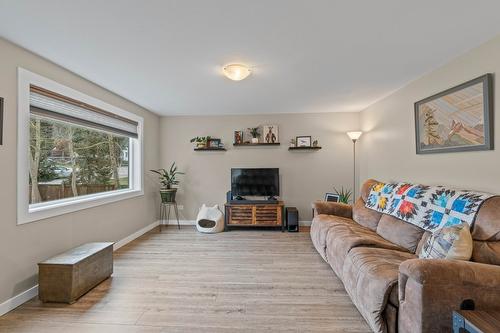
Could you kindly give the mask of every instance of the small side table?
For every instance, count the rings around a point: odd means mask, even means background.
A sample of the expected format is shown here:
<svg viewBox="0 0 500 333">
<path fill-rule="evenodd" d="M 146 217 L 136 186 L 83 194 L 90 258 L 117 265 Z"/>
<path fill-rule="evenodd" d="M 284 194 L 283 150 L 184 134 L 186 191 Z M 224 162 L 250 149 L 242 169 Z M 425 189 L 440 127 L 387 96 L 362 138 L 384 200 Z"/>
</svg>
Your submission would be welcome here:
<svg viewBox="0 0 500 333">
<path fill-rule="evenodd" d="M 453 333 L 495 333 L 500 332 L 500 311 L 489 311 L 467 310 L 461 310 L 457 311 L 453 311 Z"/>
<path fill-rule="evenodd" d="M 168 224 L 170 215 L 170 213 L 172 206 L 173 206 L 176 217 L 178 228 L 180 230 L 180 226 L 178 214 L 178 209 L 176 201 L 171 201 L 173 202 L 161 202 L 160 205 L 160 232 L 162 231 L 162 227 L 165 219 L 167 220 L 167 224 Z"/>
</svg>

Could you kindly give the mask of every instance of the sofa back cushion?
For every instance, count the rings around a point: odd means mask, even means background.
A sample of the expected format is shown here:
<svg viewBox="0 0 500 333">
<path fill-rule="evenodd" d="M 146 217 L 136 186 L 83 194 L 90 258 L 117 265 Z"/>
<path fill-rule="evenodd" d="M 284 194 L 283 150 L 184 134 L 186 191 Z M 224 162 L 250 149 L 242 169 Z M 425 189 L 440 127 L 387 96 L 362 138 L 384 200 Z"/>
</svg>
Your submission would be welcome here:
<svg viewBox="0 0 500 333">
<path fill-rule="evenodd" d="M 383 214 L 377 226 L 376 232 L 385 239 L 409 250 L 410 252 L 415 253 L 421 239 L 424 233 L 424 230 L 414 225 L 401 220 L 389 215 Z"/>
<path fill-rule="evenodd" d="M 380 183 L 379 181 L 372 179 L 370 179 L 366 181 L 365 182 L 362 186 L 361 190 L 360 195 L 364 202 L 366 203 L 367 200 L 373 186 L 376 184 Z"/>
<path fill-rule="evenodd" d="M 500 265 L 500 197 L 496 196 L 485 201 L 477 213 L 476 219 L 471 232 L 474 242 L 474 246 L 471 260 L 477 262 L 488 264 Z"/>
<path fill-rule="evenodd" d="M 352 216 L 353 220 L 359 224 L 368 228 L 374 231 L 376 231 L 379 222 L 383 214 L 365 207 L 365 202 L 361 196 L 353 206 L 352 211 Z"/>
</svg>

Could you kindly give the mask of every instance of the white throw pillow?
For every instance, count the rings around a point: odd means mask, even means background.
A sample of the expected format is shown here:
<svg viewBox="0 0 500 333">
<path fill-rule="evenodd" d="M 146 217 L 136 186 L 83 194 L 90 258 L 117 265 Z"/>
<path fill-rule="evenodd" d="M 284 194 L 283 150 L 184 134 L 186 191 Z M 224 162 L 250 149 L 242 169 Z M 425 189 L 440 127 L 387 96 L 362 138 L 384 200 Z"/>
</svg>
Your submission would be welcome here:
<svg viewBox="0 0 500 333">
<path fill-rule="evenodd" d="M 452 259 L 469 261 L 472 255 L 473 242 L 468 223 L 461 223 L 463 224 L 448 227 L 444 227 L 434 232 L 427 240 L 420 252 L 419 258 L 430 259 Z"/>
</svg>

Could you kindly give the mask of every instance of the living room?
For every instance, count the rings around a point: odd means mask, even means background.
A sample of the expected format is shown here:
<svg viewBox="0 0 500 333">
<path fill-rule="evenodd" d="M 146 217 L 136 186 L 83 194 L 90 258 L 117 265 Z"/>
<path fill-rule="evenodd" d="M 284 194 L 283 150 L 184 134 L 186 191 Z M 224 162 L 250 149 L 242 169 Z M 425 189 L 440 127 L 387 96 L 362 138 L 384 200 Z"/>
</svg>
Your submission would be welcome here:
<svg viewBox="0 0 500 333">
<path fill-rule="evenodd" d="M 272 1 L 68 1 L 0 0 L 0 213 L 0 332 L 263 332 L 500 332 L 500 179 L 496 176 L 500 158 L 495 132 L 498 128 L 496 72 L 500 71 L 500 4 L 495 1 L 423 1 L 416 3 L 387 0 L 374 2 L 282 0 Z"/>
</svg>

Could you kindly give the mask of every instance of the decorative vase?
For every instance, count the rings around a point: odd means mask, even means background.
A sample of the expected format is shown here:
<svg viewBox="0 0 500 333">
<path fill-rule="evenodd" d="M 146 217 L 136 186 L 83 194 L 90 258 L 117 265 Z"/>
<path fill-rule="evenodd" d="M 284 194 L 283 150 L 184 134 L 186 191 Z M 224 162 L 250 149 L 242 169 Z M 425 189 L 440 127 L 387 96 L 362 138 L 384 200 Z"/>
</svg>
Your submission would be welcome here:
<svg viewBox="0 0 500 333">
<path fill-rule="evenodd" d="M 206 147 L 206 143 L 200 142 L 199 142 L 196 144 L 197 148 L 204 148 Z"/>
<path fill-rule="evenodd" d="M 253 138 L 252 137 L 251 142 L 255 144 L 255 143 L 259 143 L 259 139 L 257 138 Z"/>
<path fill-rule="evenodd" d="M 162 203 L 170 203 L 175 202 L 175 200 L 177 189 L 175 188 L 168 189 L 164 188 L 166 189 L 161 189 L 160 192 Z"/>
</svg>

